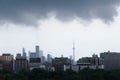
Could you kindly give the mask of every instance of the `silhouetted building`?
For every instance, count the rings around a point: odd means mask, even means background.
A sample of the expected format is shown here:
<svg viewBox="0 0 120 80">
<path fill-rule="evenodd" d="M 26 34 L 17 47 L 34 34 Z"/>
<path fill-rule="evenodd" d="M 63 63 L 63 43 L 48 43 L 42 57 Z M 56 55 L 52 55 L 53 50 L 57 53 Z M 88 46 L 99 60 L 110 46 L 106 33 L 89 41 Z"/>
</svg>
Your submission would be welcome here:
<svg viewBox="0 0 120 80">
<path fill-rule="evenodd" d="M 98 55 L 93 54 L 92 57 L 84 57 L 80 59 L 77 61 L 77 65 L 79 65 L 81 69 L 85 68 L 89 67 L 87 68 L 96 69 L 103 69 L 102 60 L 102 59 L 98 57 Z"/>
<path fill-rule="evenodd" d="M 1 57 L 0 55 L 0 65 L 1 69 L 5 70 L 6 71 L 13 71 L 13 55 L 12 55 L 8 53 L 4 53 Z"/>
<path fill-rule="evenodd" d="M 23 55 L 22 57 L 21 54 L 17 54 L 15 62 L 15 72 L 18 72 L 22 70 L 28 70 L 28 62 L 27 57 L 26 59 Z"/>
<path fill-rule="evenodd" d="M 70 61 L 71 62 L 69 58 L 67 57 L 58 57 L 60 58 L 57 57 L 52 60 L 52 65 L 55 69 L 55 71 L 64 71 L 64 66 L 66 65 L 70 65 Z"/>
<path fill-rule="evenodd" d="M 109 52 L 100 53 L 100 56 L 103 60 L 104 69 L 107 70 L 120 69 L 120 53 L 114 52 L 113 52 L 107 51 Z"/>
</svg>

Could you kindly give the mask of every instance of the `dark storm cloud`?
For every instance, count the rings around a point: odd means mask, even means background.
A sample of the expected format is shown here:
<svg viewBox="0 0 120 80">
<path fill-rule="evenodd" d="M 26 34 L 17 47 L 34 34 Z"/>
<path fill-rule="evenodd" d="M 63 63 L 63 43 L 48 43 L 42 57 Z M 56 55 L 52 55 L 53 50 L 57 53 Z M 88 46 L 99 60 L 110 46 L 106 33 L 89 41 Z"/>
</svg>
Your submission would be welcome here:
<svg viewBox="0 0 120 80">
<path fill-rule="evenodd" d="M 108 21 L 108 22 L 113 20 L 113 17 L 117 15 L 116 7 L 119 6 L 120 0 L 0 0 L 0 21 L 3 22 L 10 22 L 24 24 L 36 24 L 37 20 L 39 19 L 43 19 L 48 17 L 47 15 L 48 13 L 53 11 L 56 12 L 56 17 L 61 20 L 69 20 L 75 18 L 73 17 L 78 17 L 85 20 L 90 20 L 94 18 L 99 18 L 103 20 L 104 21 Z"/>
</svg>

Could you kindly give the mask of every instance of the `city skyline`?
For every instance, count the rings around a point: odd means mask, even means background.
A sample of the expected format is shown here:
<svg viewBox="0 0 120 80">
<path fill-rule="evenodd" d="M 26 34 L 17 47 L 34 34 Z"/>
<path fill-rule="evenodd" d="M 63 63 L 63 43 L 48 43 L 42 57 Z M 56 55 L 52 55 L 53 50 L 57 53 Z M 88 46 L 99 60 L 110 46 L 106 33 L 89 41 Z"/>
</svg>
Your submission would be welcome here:
<svg viewBox="0 0 120 80">
<path fill-rule="evenodd" d="M 49 53 L 53 55 L 53 57 L 56 56 L 60 56 L 62 55 L 70 57 L 73 53 L 73 39 L 75 42 L 75 56 L 76 60 L 81 57 L 87 56 L 91 56 L 93 53 L 98 54 L 102 52 L 105 52 L 110 50 L 112 52 L 120 52 L 120 22 L 120 1 L 118 0 L 75 0 L 77 1 L 69 0 L 36 0 L 38 1 L 30 0 L 19 0 L 21 1 L 15 0 L 9 1 L 5 0 L 1 0 L 0 3 L 0 54 L 10 52 L 10 53 L 15 55 L 15 54 L 20 52 L 23 47 L 27 50 L 25 52 L 34 51 L 34 47 L 35 45 L 39 45 L 45 55 L 49 54 Z"/>
<path fill-rule="evenodd" d="M 111 70 L 120 69 L 120 52 L 109 52 L 111 51 L 99 53 L 101 55 L 99 56 L 96 54 L 94 54 L 89 57 L 86 56 L 86 57 L 79 58 L 78 60 L 75 60 L 74 51 L 74 42 L 73 45 L 73 58 L 69 57 L 64 57 L 62 54 L 61 57 L 53 57 L 51 56 L 53 55 L 49 54 L 45 57 L 42 50 L 41 50 L 37 44 L 35 47 L 35 51 L 27 53 L 29 54 L 27 55 L 25 54 L 27 54 L 24 47 L 22 50 L 22 53 L 18 53 L 15 55 L 10 54 L 12 53 L 2 53 L 2 55 L 0 55 L 0 70 L 1 70 L 5 71 L 4 70 L 12 72 L 18 72 L 22 70 L 28 71 L 28 70 L 32 71 L 30 70 L 37 69 L 42 69 L 50 71 L 52 70 L 53 71 L 65 71 L 69 69 L 70 70 L 72 70 L 78 72 L 81 70 L 86 69 L 84 68 L 92 69 L 97 70 L 95 69 Z"/>
</svg>

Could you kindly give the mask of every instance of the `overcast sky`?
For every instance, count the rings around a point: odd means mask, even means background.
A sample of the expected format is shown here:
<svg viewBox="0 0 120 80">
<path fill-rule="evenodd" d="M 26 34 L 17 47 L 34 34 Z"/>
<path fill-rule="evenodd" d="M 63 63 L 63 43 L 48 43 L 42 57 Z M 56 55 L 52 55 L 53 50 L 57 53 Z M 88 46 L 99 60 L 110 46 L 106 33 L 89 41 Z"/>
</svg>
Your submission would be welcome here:
<svg viewBox="0 0 120 80">
<path fill-rule="evenodd" d="M 0 52 L 1 54 L 7 52 L 14 54 L 19 53 L 24 46 L 26 50 L 26 52 L 30 51 L 34 51 L 34 46 L 36 45 L 40 45 L 40 47 L 44 52 L 45 55 L 49 53 L 53 55 L 54 57 L 56 56 L 60 56 L 63 54 L 64 56 L 68 56 L 72 55 L 72 49 L 73 39 L 75 42 L 76 54 L 76 60 L 80 57 L 86 56 L 90 56 L 94 53 L 99 54 L 100 52 L 104 52 L 109 50 L 112 51 L 116 52 L 120 52 L 120 0 L 0 0 Z"/>
</svg>

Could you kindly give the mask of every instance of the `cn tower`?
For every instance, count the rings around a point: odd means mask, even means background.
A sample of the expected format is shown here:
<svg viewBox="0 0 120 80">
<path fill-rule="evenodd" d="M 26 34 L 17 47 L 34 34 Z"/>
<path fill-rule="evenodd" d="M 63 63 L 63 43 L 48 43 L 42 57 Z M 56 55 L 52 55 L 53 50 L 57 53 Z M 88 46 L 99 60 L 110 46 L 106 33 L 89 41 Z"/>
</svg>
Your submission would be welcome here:
<svg viewBox="0 0 120 80">
<path fill-rule="evenodd" d="M 75 42 L 73 40 L 73 64 L 75 64 Z"/>
</svg>

